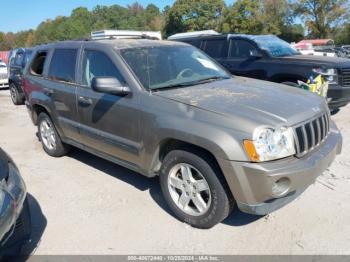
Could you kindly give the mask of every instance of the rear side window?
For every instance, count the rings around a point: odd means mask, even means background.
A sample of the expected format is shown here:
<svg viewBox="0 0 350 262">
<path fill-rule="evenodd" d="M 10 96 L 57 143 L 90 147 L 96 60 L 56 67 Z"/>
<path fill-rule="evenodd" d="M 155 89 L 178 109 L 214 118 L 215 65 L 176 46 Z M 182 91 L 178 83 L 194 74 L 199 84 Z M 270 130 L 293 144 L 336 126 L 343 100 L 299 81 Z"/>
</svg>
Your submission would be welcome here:
<svg viewBox="0 0 350 262">
<path fill-rule="evenodd" d="M 55 81 L 60 81 L 64 82 L 73 83 L 75 82 L 75 70 L 77 55 L 77 50 L 75 49 L 56 49 L 54 52 L 51 62 L 48 75 L 48 78 Z"/>
<path fill-rule="evenodd" d="M 87 86 L 91 87 L 91 82 L 94 77 L 114 77 L 118 79 L 121 83 L 125 83 L 125 82 L 119 71 L 109 57 L 104 53 L 99 51 L 89 50 L 84 50 L 83 67 L 83 84 Z"/>
<path fill-rule="evenodd" d="M 257 49 L 254 45 L 247 41 L 243 40 L 231 40 L 230 42 L 230 46 L 229 57 L 234 58 L 249 58 L 253 52 L 257 50 Z"/>
<path fill-rule="evenodd" d="M 185 42 L 194 46 L 198 48 L 200 48 L 201 41 L 199 40 L 187 40 L 189 41 L 185 41 Z"/>
<path fill-rule="evenodd" d="M 43 74 L 44 67 L 47 55 L 47 52 L 45 51 L 39 51 L 35 56 L 30 66 L 30 74 L 33 75 L 38 76 L 42 76 Z"/>
<path fill-rule="evenodd" d="M 225 44 L 226 40 L 222 39 L 217 39 L 215 40 L 206 40 L 205 43 L 205 47 L 204 51 L 210 56 L 214 58 L 222 58 L 223 56 L 223 51 Z"/>
</svg>

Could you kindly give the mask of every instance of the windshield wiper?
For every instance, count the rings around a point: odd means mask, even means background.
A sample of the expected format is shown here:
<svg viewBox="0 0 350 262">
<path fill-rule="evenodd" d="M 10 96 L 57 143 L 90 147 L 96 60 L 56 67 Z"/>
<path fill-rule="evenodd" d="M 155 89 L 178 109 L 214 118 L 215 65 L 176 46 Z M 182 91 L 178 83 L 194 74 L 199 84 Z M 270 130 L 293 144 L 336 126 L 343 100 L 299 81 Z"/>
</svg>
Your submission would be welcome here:
<svg viewBox="0 0 350 262">
<path fill-rule="evenodd" d="M 162 90 L 167 90 L 172 89 L 181 88 L 189 86 L 191 86 L 194 84 L 190 83 L 180 83 L 178 84 L 172 84 L 165 86 L 154 88 L 151 89 L 152 92 L 154 92 Z"/>
<path fill-rule="evenodd" d="M 154 88 L 150 89 L 153 91 L 167 90 L 176 88 L 180 88 L 197 85 L 214 81 L 219 80 L 230 79 L 230 77 L 216 76 L 212 76 L 214 77 L 210 77 L 193 81 L 181 83 L 168 85 L 166 86 Z"/>
</svg>

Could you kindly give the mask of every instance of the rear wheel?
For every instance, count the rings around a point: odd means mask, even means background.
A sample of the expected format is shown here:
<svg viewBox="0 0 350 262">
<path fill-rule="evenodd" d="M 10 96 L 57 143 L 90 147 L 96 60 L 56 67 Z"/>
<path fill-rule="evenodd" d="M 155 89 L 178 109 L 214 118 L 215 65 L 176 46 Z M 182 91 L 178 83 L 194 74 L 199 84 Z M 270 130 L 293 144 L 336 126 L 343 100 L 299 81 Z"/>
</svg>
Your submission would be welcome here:
<svg viewBox="0 0 350 262">
<path fill-rule="evenodd" d="M 231 211 L 233 200 L 232 196 L 226 189 L 224 183 L 220 180 L 216 170 L 203 158 L 193 153 L 181 150 L 173 150 L 165 158 L 161 170 L 160 181 L 163 194 L 166 201 L 176 217 L 194 227 L 201 228 L 210 228 L 219 223 L 227 217 Z"/>
<path fill-rule="evenodd" d="M 42 144 L 43 148 L 48 155 L 55 157 L 59 157 L 63 156 L 67 154 L 69 150 L 69 146 L 63 143 L 52 121 L 49 116 L 45 113 L 40 113 L 39 117 L 38 118 L 38 132 L 40 140 Z"/>
<path fill-rule="evenodd" d="M 24 99 L 25 101 L 24 95 L 21 93 L 20 93 L 18 89 L 14 83 L 11 83 L 10 85 L 10 89 L 11 99 L 14 105 L 20 105 L 24 104 Z"/>
</svg>

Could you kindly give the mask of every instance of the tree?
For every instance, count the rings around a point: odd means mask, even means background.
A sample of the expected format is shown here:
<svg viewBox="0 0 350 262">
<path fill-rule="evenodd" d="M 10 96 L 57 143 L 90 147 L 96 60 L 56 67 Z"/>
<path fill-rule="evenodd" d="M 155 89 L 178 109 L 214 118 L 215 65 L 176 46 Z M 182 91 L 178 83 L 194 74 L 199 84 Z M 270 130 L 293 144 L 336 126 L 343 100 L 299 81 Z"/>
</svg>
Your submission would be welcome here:
<svg viewBox="0 0 350 262">
<path fill-rule="evenodd" d="M 170 9 L 166 10 L 166 18 L 165 31 L 166 35 L 169 35 L 180 32 L 213 29 L 219 30 L 221 16 L 225 8 L 225 4 L 223 0 L 177 0 Z"/>
<path fill-rule="evenodd" d="M 298 14 L 305 23 L 309 33 L 309 36 L 313 38 L 325 38 L 330 37 L 331 33 L 340 25 L 344 23 L 345 20 L 348 16 L 349 11 L 348 0 L 300 0 L 295 3 L 295 8 L 296 14 Z"/>
<path fill-rule="evenodd" d="M 253 34 L 257 34 L 261 32 L 263 28 L 263 25 L 259 18 L 260 14 L 259 13 L 259 9 L 261 8 L 260 1 L 252 0 L 238 0 L 224 13 L 224 17 L 222 27 L 222 31 L 228 33 L 228 32 L 232 33 Z"/>
<path fill-rule="evenodd" d="M 342 27 L 338 29 L 335 35 L 335 43 L 338 45 L 349 45 L 350 43 L 350 22 L 349 22 Z"/>
</svg>

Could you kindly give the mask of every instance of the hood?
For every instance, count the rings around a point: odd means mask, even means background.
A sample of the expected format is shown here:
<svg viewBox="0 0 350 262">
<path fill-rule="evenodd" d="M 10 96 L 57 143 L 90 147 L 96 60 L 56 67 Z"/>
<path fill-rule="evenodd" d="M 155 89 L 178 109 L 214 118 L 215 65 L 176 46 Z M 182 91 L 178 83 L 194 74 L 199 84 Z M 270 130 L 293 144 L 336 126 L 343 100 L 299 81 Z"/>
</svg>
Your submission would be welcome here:
<svg viewBox="0 0 350 262">
<path fill-rule="evenodd" d="M 282 60 L 285 60 L 293 62 L 309 64 L 313 64 L 317 66 L 323 65 L 328 67 L 339 68 L 350 68 L 350 60 L 345 58 L 333 57 L 320 56 L 306 55 L 296 55 L 292 56 L 288 56 L 279 58 Z"/>
<path fill-rule="evenodd" d="M 288 125 L 290 126 L 308 119 L 323 111 L 327 110 L 325 99 L 310 92 L 293 87 L 264 81 L 240 77 L 235 77 L 228 80 L 217 81 L 205 84 L 182 88 L 159 91 L 155 93 L 155 95 L 218 114 L 235 118 L 248 119 L 260 125 Z"/>
<path fill-rule="evenodd" d="M 9 158 L 7 154 L 0 148 L 0 181 L 7 178 L 8 176 L 9 171 L 8 166 Z"/>
</svg>

